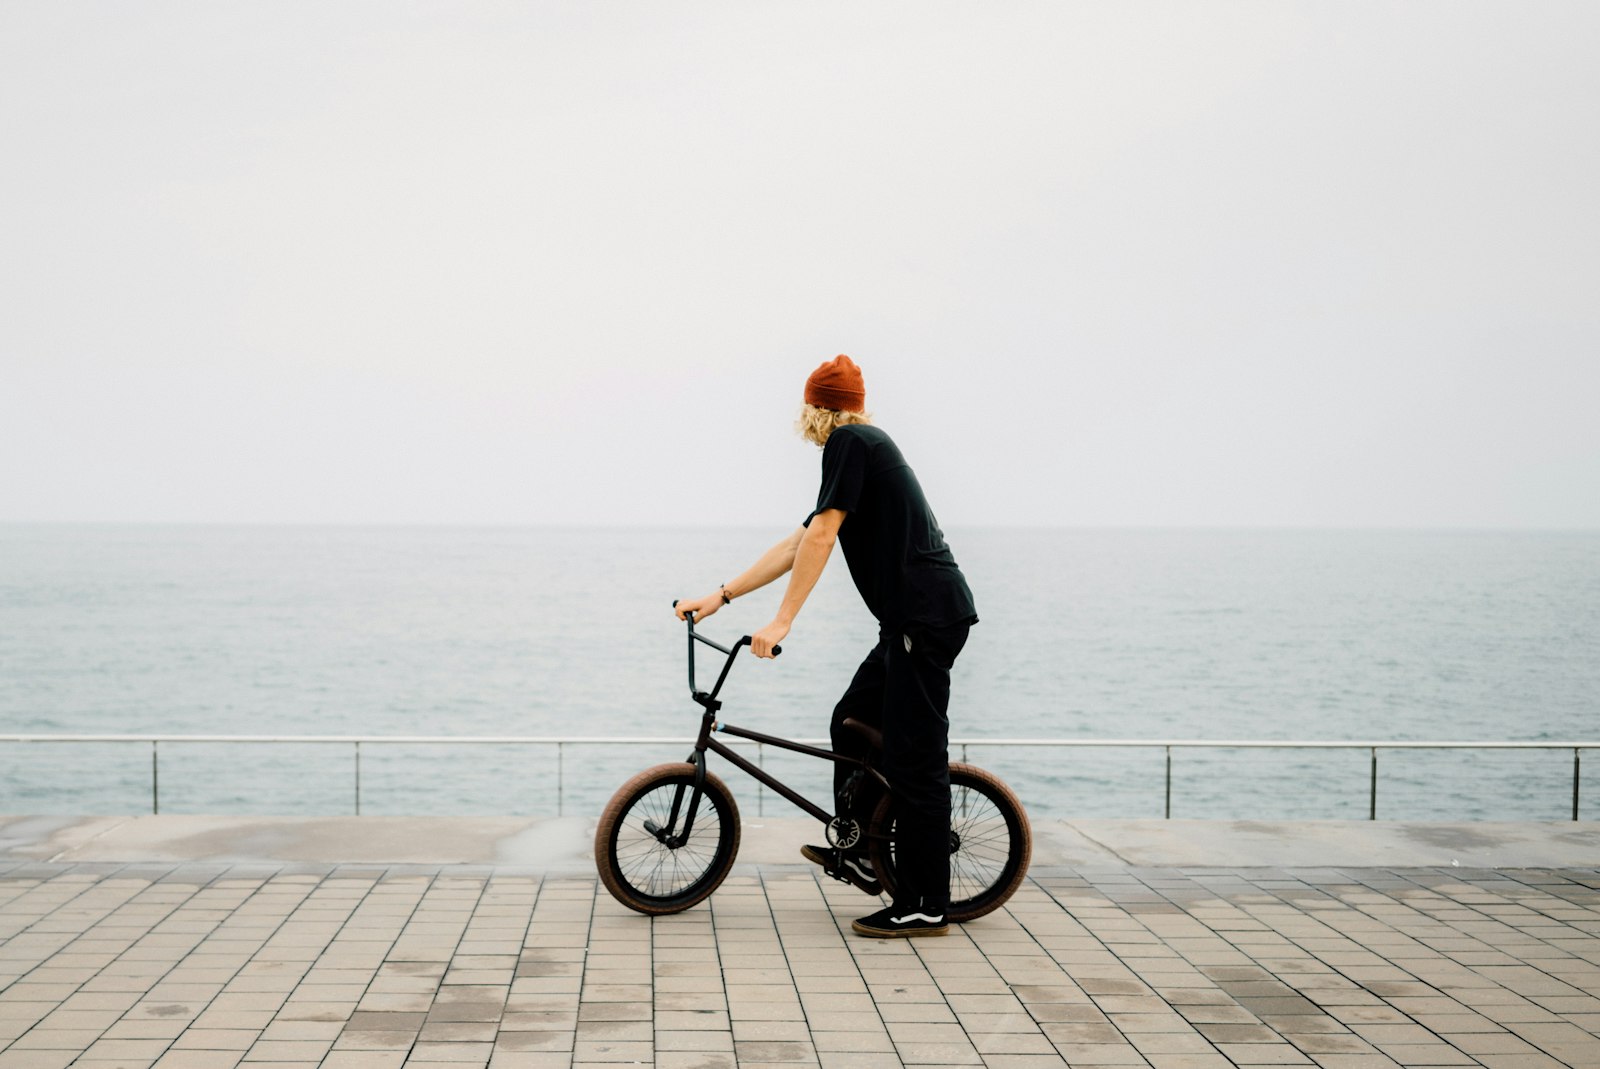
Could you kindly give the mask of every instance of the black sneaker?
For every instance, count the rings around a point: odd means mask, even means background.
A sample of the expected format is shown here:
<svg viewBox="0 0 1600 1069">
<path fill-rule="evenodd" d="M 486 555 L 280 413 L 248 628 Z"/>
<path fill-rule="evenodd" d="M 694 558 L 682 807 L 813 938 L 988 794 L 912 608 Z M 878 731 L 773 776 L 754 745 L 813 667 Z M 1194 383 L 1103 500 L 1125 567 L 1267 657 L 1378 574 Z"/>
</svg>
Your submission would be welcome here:
<svg viewBox="0 0 1600 1069">
<path fill-rule="evenodd" d="M 869 860 L 864 856 L 852 854 L 843 854 L 830 847 L 808 845 L 801 847 L 801 853 L 807 860 L 819 865 L 830 875 L 842 878 L 867 894 L 874 895 L 882 894 L 882 884 L 877 878 Z M 835 858 L 839 858 L 839 868 L 833 868 Z"/>
<path fill-rule="evenodd" d="M 912 910 L 902 912 L 892 906 L 852 922 L 852 928 L 857 934 L 877 938 L 891 938 L 946 935 L 949 929 L 944 914 L 934 916 Z"/>
</svg>

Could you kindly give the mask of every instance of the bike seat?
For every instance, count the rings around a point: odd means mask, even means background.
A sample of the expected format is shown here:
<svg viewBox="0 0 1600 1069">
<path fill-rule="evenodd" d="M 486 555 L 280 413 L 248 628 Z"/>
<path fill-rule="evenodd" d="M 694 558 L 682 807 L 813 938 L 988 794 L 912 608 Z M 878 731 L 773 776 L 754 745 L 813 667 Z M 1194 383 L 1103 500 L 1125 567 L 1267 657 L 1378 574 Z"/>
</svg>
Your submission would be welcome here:
<svg viewBox="0 0 1600 1069">
<path fill-rule="evenodd" d="M 842 721 L 843 726 L 855 732 L 864 738 L 875 751 L 883 751 L 883 739 L 882 732 L 877 728 L 853 718 L 847 718 Z"/>
</svg>

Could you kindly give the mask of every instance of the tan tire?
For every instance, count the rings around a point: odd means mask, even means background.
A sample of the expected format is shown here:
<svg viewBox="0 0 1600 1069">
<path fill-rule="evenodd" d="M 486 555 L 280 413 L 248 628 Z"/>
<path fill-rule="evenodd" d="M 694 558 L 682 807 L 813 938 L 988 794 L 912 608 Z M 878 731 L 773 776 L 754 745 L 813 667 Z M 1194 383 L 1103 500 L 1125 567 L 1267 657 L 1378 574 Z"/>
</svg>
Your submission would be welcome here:
<svg viewBox="0 0 1600 1069">
<path fill-rule="evenodd" d="M 665 841 L 659 831 L 671 827 L 680 834 L 694 795 L 695 765 L 682 762 L 659 765 L 635 775 L 614 794 L 602 813 L 596 829 L 595 854 L 600 878 L 612 895 L 626 907 L 655 916 L 683 911 L 704 900 L 719 886 L 733 865 L 740 841 L 739 812 L 730 791 L 716 775 L 706 772 L 689 837 L 681 842 Z"/>
<path fill-rule="evenodd" d="M 951 762 L 951 837 L 949 921 L 964 922 L 983 916 L 1004 904 L 1023 883 L 1031 858 L 1031 829 L 1025 810 L 1011 789 L 994 774 L 964 763 Z M 895 815 L 893 794 L 886 794 L 876 807 L 869 830 L 869 850 L 874 867 L 887 895 L 894 895 L 897 874 L 894 862 Z"/>
</svg>

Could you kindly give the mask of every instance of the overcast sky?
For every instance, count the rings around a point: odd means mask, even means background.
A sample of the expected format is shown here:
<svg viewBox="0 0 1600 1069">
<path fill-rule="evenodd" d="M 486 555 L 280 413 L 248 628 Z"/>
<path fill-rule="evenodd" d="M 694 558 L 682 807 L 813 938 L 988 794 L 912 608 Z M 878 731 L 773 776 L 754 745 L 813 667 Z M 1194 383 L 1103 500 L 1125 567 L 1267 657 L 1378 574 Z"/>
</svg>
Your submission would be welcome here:
<svg viewBox="0 0 1600 1069">
<path fill-rule="evenodd" d="M 865 368 L 869 406 L 907 452 L 944 523 L 1597 527 L 1600 516 L 1600 4 L 1576 3 L 844 3 L 71 3 L 4 0 L 0 14 L 0 520 L 764 524 L 788 528 L 814 496 L 818 455 L 790 429 L 806 374 L 843 351 Z"/>
</svg>

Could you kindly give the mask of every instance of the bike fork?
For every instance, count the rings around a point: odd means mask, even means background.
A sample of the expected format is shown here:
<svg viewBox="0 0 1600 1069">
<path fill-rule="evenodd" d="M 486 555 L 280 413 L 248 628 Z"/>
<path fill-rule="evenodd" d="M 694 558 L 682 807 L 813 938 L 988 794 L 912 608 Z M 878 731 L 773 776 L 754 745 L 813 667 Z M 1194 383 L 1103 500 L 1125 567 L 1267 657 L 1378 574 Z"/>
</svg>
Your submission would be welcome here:
<svg viewBox="0 0 1600 1069">
<path fill-rule="evenodd" d="M 669 849 L 677 849 L 686 844 L 690 836 L 703 792 L 704 774 L 704 750 L 699 750 L 689 756 L 688 761 L 696 768 L 692 786 L 680 784 L 675 790 L 665 829 L 647 818 L 644 823 L 645 830 Z M 681 832 L 675 832 L 686 790 L 690 792 L 688 810 L 683 815 L 683 826 Z"/>
</svg>

